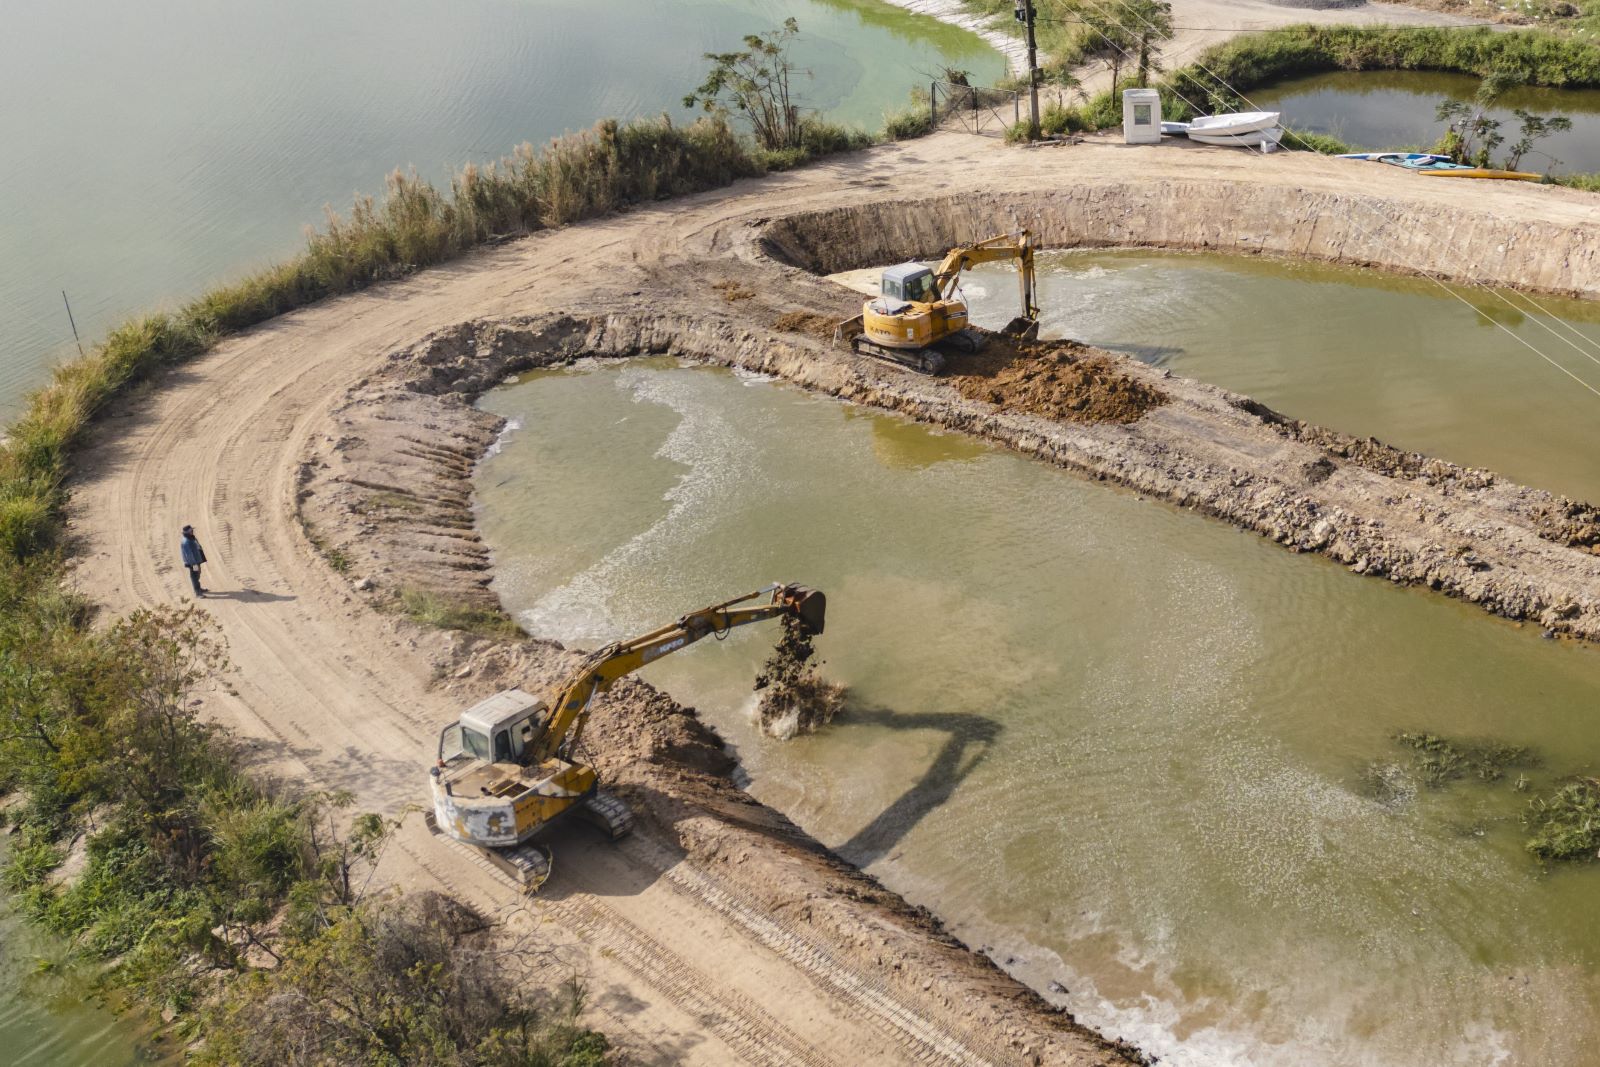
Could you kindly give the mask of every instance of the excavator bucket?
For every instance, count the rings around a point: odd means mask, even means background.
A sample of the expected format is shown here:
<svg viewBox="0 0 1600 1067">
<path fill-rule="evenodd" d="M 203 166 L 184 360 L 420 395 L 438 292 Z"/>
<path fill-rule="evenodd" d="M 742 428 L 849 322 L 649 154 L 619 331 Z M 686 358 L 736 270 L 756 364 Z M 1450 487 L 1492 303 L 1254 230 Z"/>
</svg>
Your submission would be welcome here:
<svg viewBox="0 0 1600 1067">
<path fill-rule="evenodd" d="M 1000 331 L 1005 335 L 1024 340 L 1036 340 L 1038 336 L 1039 324 L 1037 319 L 1024 316 L 1016 316 Z"/>
<path fill-rule="evenodd" d="M 779 594 L 781 602 L 799 619 L 806 634 L 810 636 L 821 635 L 824 631 L 826 604 L 826 598 L 823 592 L 797 585 L 783 587 Z"/>
</svg>

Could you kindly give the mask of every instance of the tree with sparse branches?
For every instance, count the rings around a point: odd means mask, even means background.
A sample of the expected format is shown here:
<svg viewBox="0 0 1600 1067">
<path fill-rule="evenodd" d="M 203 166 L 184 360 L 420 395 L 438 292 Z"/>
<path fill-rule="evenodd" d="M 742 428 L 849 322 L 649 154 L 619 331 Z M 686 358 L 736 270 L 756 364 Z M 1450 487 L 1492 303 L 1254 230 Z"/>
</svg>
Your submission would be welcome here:
<svg viewBox="0 0 1600 1067">
<path fill-rule="evenodd" d="M 1539 140 L 1554 133 L 1567 131 L 1572 128 L 1572 120 L 1565 116 L 1542 116 L 1532 114 L 1522 109 L 1515 109 L 1513 113 L 1521 123 L 1521 137 L 1511 145 L 1511 153 L 1504 166 L 1508 170 L 1517 170 L 1524 156 L 1533 149 L 1534 144 Z M 1552 163 L 1560 163 L 1552 158 Z"/>
<path fill-rule="evenodd" d="M 1125 21 L 1130 25 L 1136 40 L 1136 56 L 1137 84 L 1142 87 L 1148 86 L 1151 73 L 1160 73 L 1162 69 L 1157 60 L 1161 43 L 1171 40 L 1175 35 L 1171 4 L 1165 0 L 1122 0 L 1120 6 L 1127 14 Z"/>
<path fill-rule="evenodd" d="M 1084 26 L 1084 54 L 1104 63 L 1111 76 L 1113 93 L 1120 83 L 1125 65 L 1139 46 L 1139 37 L 1129 25 L 1129 21 L 1102 5 L 1093 3 L 1072 3 L 1066 6 L 1072 17 Z"/>
<path fill-rule="evenodd" d="M 804 133 L 800 109 L 793 96 L 791 84 L 796 76 L 810 76 L 810 71 L 796 67 L 788 52 L 799 33 L 797 20 L 790 17 L 777 29 L 744 37 L 744 50 L 703 55 L 713 63 L 703 83 L 696 91 L 684 97 L 684 107 L 699 107 L 708 112 L 732 110 L 742 113 L 751 124 L 754 135 L 761 147 L 775 151 L 800 147 Z"/>
<path fill-rule="evenodd" d="M 1454 161 L 1484 167 L 1489 165 L 1491 152 L 1505 140 L 1499 132 L 1501 123 L 1487 114 L 1504 93 L 1519 83 L 1517 76 L 1497 71 L 1485 78 L 1471 101 L 1443 100 L 1436 106 L 1436 119 L 1447 123 L 1447 130 L 1437 149 L 1440 153 L 1449 155 Z"/>
</svg>

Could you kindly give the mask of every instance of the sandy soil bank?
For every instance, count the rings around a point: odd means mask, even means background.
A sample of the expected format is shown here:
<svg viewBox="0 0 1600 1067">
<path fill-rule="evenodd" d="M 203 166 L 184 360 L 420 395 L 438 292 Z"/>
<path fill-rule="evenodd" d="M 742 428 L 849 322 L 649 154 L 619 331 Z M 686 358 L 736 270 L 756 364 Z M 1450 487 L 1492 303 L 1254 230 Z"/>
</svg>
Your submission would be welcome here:
<svg viewBox="0 0 1600 1067">
<path fill-rule="evenodd" d="M 1600 246 L 1591 197 L 1556 188 L 1464 189 L 1378 168 L 1298 156 L 1257 157 L 1211 149 L 1088 144 L 1069 149 L 1008 150 L 990 140 L 940 135 L 513 243 L 252 329 L 109 414 L 79 464 L 72 514 L 82 588 L 115 610 L 182 599 L 185 581 L 174 559 L 174 531 L 192 521 L 213 558 L 209 610 L 229 640 L 236 674 L 207 697 L 207 711 L 255 741 L 263 768 L 309 785 L 352 789 L 363 807 L 392 811 L 420 801 L 436 734 L 467 702 L 510 682 L 547 680 L 566 655 L 550 643 L 512 646 L 415 628 L 378 605 L 401 584 L 480 591 L 489 561 L 463 517 L 465 475 L 497 427 L 465 402 L 516 368 L 575 355 L 668 352 L 773 370 L 811 387 L 955 426 L 1321 552 L 1471 596 L 1479 581 L 1529 589 L 1572 632 L 1593 633 L 1600 613 L 1589 593 L 1557 604 L 1546 589 L 1598 586 L 1600 560 L 1539 536 L 1528 509 L 1545 497 L 1492 479 L 1280 420 L 1223 391 L 1128 365 L 1168 399 L 1132 423 L 1057 422 L 1010 411 L 829 347 L 803 325 L 848 310 L 856 299 L 810 272 L 927 252 L 1028 219 L 1052 244 L 1121 243 L 1284 251 L 1411 270 L 1469 262 L 1474 276 L 1590 295 L 1600 291 Z M 596 1024 L 621 1039 L 636 1063 L 1115 1063 L 1118 1055 L 991 966 L 943 937 L 933 921 L 830 858 L 779 815 L 755 805 L 727 781 L 725 759 L 695 719 L 644 685 L 630 685 L 602 711 L 589 748 L 645 815 L 643 832 L 618 847 L 597 845 L 578 827 L 555 835 L 555 877 L 540 897 L 523 902 L 484 865 L 410 821 L 381 871 L 393 884 L 444 888 L 559 947 L 551 968 L 578 967 L 595 988 Z M 311 540 L 350 561 L 336 574 Z M 1370 211 L 1406 220 L 1383 229 Z M 943 206 L 907 213 L 921 197 Z"/>
<path fill-rule="evenodd" d="M 886 0 L 891 4 L 971 31 L 1006 58 L 1009 71 L 1014 75 L 1026 75 L 1027 67 L 1026 44 L 1018 35 L 1010 32 L 1007 23 L 994 21 L 969 13 L 959 0 Z"/>
</svg>

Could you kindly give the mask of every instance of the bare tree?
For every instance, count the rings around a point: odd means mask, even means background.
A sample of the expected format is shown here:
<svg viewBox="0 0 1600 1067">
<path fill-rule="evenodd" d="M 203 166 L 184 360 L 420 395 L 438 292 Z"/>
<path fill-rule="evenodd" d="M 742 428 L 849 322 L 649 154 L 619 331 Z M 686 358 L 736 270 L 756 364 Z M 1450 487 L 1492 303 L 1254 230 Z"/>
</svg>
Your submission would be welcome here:
<svg viewBox="0 0 1600 1067">
<path fill-rule="evenodd" d="M 1551 134 L 1569 130 L 1573 127 L 1570 118 L 1563 116 L 1543 116 L 1535 115 L 1521 109 L 1515 109 L 1513 113 L 1521 121 L 1521 137 L 1511 145 L 1511 153 L 1505 164 L 1505 169 L 1513 171 L 1517 170 L 1524 156 L 1532 150 L 1536 141 Z"/>
<path fill-rule="evenodd" d="M 707 112 L 732 109 L 746 115 L 760 146 L 773 151 L 800 146 L 804 127 L 790 87 L 795 75 L 810 76 L 810 72 L 794 66 L 788 50 L 799 33 L 796 19 L 790 17 L 779 29 L 744 37 L 745 50 L 703 55 L 713 64 L 700 88 L 684 97 L 684 107 L 700 107 Z"/>
</svg>

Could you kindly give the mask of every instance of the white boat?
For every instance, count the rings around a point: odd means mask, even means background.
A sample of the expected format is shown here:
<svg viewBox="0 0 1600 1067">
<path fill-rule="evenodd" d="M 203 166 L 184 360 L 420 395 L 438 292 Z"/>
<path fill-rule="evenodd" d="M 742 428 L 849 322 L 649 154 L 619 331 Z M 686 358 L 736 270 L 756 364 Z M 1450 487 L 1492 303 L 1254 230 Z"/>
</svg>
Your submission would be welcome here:
<svg viewBox="0 0 1600 1067">
<path fill-rule="evenodd" d="M 1197 133 L 1191 130 L 1188 136 L 1190 140 L 1203 144 L 1219 146 L 1236 146 L 1258 148 L 1265 148 L 1278 145 L 1285 132 L 1279 126 L 1267 129 L 1237 134 L 1223 134 Z"/>
<path fill-rule="evenodd" d="M 1249 112 L 1243 113 L 1200 117 L 1190 121 L 1188 133 L 1191 139 L 1201 139 L 1195 135 L 1207 136 L 1242 135 L 1269 130 L 1280 125 L 1281 112 Z"/>
</svg>

